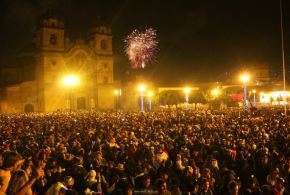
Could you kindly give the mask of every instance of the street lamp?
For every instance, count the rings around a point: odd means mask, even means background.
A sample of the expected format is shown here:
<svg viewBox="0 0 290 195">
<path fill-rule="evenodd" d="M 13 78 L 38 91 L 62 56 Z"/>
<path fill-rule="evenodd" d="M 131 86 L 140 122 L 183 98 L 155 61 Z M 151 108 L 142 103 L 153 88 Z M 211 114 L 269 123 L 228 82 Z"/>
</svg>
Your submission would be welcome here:
<svg viewBox="0 0 290 195">
<path fill-rule="evenodd" d="M 145 85 L 141 84 L 143 85 L 139 85 L 138 88 L 138 89 L 140 93 L 141 105 L 140 106 L 141 112 L 144 112 L 144 92 L 146 88 Z"/>
<path fill-rule="evenodd" d="M 148 92 L 149 102 L 149 110 L 151 113 L 152 109 L 152 98 L 153 94 L 152 91 L 150 91 Z"/>
<path fill-rule="evenodd" d="M 216 97 L 216 95 L 217 97 L 220 93 L 219 89 L 213 89 L 212 91 L 212 95 Z"/>
<path fill-rule="evenodd" d="M 189 96 L 189 94 L 191 90 L 191 89 L 187 87 L 185 88 L 184 89 L 186 104 L 186 110 L 188 110 Z"/>
<path fill-rule="evenodd" d="M 69 109 L 71 112 L 72 106 L 72 97 L 71 88 L 77 85 L 79 81 L 79 78 L 77 76 L 71 75 L 67 75 L 69 76 L 65 76 L 63 80 L 63 83 L 65 87 L 69 89 Z"/>
<path fill-rule="evenodd" d="M 254 103 L 253 102 L 255 108 L 256 106 L 256 90 L 255 89 L 251 92 L 253 93 Z"/>
<path fill-rule="evenodd" d="M 241 77 L 241 79 L 244 85 L 244 111 L 247 111 L 247 94 L 246 83 L 247 83 L 249 79 L 249 75 L 245 74 L 244 73 Z"/>
</svg>

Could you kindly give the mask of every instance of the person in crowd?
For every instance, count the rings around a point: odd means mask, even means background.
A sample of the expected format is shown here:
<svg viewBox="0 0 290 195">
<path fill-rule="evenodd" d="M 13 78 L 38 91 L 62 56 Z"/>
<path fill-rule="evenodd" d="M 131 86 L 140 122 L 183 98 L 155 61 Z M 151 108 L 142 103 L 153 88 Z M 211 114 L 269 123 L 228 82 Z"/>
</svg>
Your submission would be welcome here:
<svg viewBox="0 0 290 195">
<path fill-rule="evenodd" d="M 27 183 L 29 179 L 27 174 L 22 170 L 16 170 L 12 175 L 11 179 L 9 183 L 10 183 L 7 192 L 7 194 L 15 194 Z M 32 195 L 33 193 L 31 188 L 29 188 L 26 193 L 28 195 Z"/>
<path fill-rule="evenodd" d="M 75 189 L 79 192 L 83 192 L 85 189 L 85 178 L 87 174 L 87 170 L 83 167 L 83 158 L 81 157 L 75 157 L 72 159 L 72 163 L 73 163 L 69 171 L 69 175 L 73 177 L 75 181 L 76 180 L 79 181 L 75 183 Z"/>
<path fill-rule="evenodd" d="M 15 152 L 7 152 L 2 155 L 4 156 L 3 165 L 0 170 L 0 176 L 1 180 L 0 193 L 7 194 L 19 195 L 26 194 L 32 194 L 31 186 L 41 177 L 45 174 L 44 173 L 43 169 L 39 168 L 35 169 L 35 172 L 33 176 L 29 179 L 27 174 L 23 169 L 22 171 L 21 167 L 25 160 L 17 153 Z"/>
<path fill-rule="evenodd" d="M 167 183 L 162 179 L 160 178 L 156 180 L 156 184 L 157 194 L 160 195 L 171 195 L 171 192 L 167 190 Z"/>
<path fill-rule="evenodd" d="M 214 194 L 210 187 L 210 180 L 209 182 L 207 178 L 203 178 L 201 182 L 201 188 L 199 192 L 198 191 L 198 195 L 214 195 Z"/>
<path fill-rule="evenodd" d="M 179 182 L 178 178 L 175 177 L 170 180 L 169 188 L 168 190 L 172 193 L 170 194 L 177 195 L 182 195 L 182 192 L 180 188 L 180 180 Z"/>
<path fill-rule="evenodd" d="M 227 193 L 229 195 L 239 195 L 239 184 L 237 182 L 233 181 L 231 181 L 230 183 L 229 181 Z"/>
<path fill-rule="evenodd" d="M 3 163 L 2 168 L 1 166 L 0 173 L 1 183 L 0 192 L 5 193 L 7 189 L 11 178 L 12 172 L 18 169 L 20 169 L 19 168 L 23 162 L 22 158 L 18 153 L 14 152 L 5 152 L 7 153 L 2 153 L 2 156 L 4 156 Z"/>
<path fill-rule="evenodd" d="M 135 191 L 140 191 L 145 193 L 146 192 L 150 192 L 154 189 L 152 189 L 151 179 L 149 175 L 147 174 L 143 174 L 139 176 L 138 176 L 135 181 Z"/>
<path fill-rule="evenodd" d="M 245 188 L 243 194 L 248 195 L 262 195 L 262 191 L 260 187 L 259 183 L 257 179 L 254 175 L 250 175 L 252 176 L 249 178 L 248 177 L 248 182 L 245 186 Z"/>
</svg>

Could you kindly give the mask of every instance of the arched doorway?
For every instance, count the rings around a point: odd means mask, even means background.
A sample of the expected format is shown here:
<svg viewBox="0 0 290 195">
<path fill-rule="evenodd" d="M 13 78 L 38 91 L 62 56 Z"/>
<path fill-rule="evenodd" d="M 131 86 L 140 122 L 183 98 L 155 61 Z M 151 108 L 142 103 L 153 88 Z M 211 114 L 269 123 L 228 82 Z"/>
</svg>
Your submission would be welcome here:
<svg viewBox="0 0 290 195">
<path fill-rule="evenodd" d="M 81 98 L 77 98 L 77 109 L 86 109 L 86 101 L 84 97 L 79 97 Z"/>
<path fill-rule="evenodd" d="M 26 104 L 24 108 L 24 111 L 27 112 L 34 112 L 34 106 L 31 104 Z"/>
</svg>

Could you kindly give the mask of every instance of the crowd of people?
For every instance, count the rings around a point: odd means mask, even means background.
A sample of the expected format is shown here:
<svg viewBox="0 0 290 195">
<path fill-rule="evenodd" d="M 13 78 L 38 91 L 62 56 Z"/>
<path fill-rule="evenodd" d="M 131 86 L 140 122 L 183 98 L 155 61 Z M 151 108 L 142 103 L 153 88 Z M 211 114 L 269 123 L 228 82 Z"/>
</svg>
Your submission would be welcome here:
<svg viewBox="0 0 290 195">
<path fill-rule="evenodd" d="M 174 110 L 143 113 L 137 112 L 66 112 L 0 115 L 0 194 L 45 194 L 49 195 L 60 194 L 111 194 L 115 195 L 140 194 L 181 195 L 186 194 L 211 195 L 215 194 L 228 195 L 244 194 L 249 195 L 273 194 L 280 195 L 289 193 L 290 153 L 290 122 L 290 118 L 278 112 L 248 113 L 239 116 L 234 112 L 190 111 Z"/>
</svg>

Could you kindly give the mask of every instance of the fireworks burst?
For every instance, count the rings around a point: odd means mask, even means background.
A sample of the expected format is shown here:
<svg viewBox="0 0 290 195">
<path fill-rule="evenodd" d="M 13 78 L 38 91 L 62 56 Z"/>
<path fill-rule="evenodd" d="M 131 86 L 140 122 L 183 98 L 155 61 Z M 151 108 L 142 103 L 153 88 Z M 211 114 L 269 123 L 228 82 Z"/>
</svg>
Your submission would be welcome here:
<svg viewBox="0 0 290 195">
<path fill-rule="evenodd" d="M 147 29 L 143 32 L 139 32 L 138 30 L 134 30 L 130 35 L 128 35 L 124 42 L 125 42 L 125 51 L 133 68 L 144 68 L 154 55 L 157 47 L 158 42 L 156 39 L 156 32 L 157 31 L 152 28 L 148 28 L 150 29 Z"/>
</svg>

